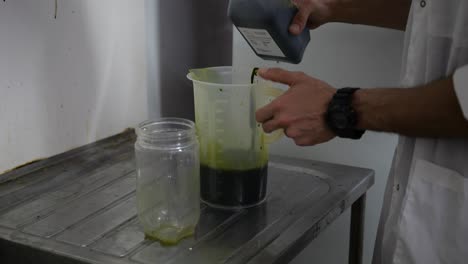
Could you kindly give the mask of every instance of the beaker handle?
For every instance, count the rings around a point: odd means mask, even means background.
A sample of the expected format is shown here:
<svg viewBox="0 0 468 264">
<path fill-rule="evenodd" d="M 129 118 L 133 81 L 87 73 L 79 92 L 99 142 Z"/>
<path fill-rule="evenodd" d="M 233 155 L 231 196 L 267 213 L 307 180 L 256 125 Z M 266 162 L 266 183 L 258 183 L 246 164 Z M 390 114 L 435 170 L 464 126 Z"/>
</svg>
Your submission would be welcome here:
<svg viewBox="0 0 468 264">
<path fill-rule="evenodd" d="M 257 89 L 260 89 L 263 101 L 257 109 L 257 110 L 265 105 L 269 103 L 274 99 L 282 95 L 284 92 L 282 89 L 276 88 L 270 85 L 270 82 L 264 81 L 263 81 L 256 84 L 257 85 Z M 264 133 L 264 143 L 269 144 L 275 142 L 284 136 L 284 132 L 283 129 L 279 129 L 269 133 Z"/>
</svg>

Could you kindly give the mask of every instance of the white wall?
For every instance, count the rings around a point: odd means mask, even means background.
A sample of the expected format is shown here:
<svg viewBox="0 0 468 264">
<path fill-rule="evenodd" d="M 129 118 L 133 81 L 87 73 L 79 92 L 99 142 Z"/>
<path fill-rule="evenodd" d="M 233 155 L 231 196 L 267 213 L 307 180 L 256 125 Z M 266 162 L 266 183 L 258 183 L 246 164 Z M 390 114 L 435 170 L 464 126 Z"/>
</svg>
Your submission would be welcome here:
<svg viewBox="0 0 468 264">
<path fill-rule="evenodd" d="M 0 172 L 37 158 L 49 156 L 117 133 L 145 119 L 147 114 L 146 83 L 145 16 L 144 0 L 100 0 L 58 1 L 58 17 L 54 19 L 54 0 L 9 0 L 0 2 Z"/>
<path fill-rule="evenodd" d="M 273 62 L 266 62 L 258 59 L 236 30 L 234 40 L 234 66 L 239 67 L 268 66 L 277 66 L 295 70 L 300 70 L 326 81 L 336 87 L 389 87 L 398 85 L 403 39 L 403 32 L 363 26 L 356 26 L 341 24 L 330 24 L 311 32 L 311 42 L 300 66 Z M 364 263 L 370 263 L 383 196 L 383 192 L 396 142 L 396 136 L 387 134 L 367 133 L 360 141 L 355 141 L 336 139 L 328 143 L 313 147 L 302 148 L 295 146 L 291 140 L 285 139 L 272 146 L 272 152 L 276 154 L 331 162 L 370 168 L 376 170 L 376 183 L 369 192 L 367 198 Z M 293 261 L 294 264 L 307 263 L 341 264 L 347 263 L 349 231 L 349 211 L 341 217 Z"/>
</svg>

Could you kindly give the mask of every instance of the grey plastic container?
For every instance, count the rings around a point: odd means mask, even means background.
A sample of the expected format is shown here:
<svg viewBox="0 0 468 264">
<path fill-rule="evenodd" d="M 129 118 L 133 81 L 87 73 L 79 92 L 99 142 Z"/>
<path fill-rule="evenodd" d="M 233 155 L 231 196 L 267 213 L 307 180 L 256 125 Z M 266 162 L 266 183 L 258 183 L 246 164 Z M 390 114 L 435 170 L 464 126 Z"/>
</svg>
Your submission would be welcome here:
<svg viewBox="0 0 468 264">
<path fill-rule="evenodd" d="M 257 55 L 263 59 L 270 60 L 287 62 L 297 64 L 301 62 L 303 57 L 304 52 L 310 40 L 310 34 L 309 30 L 304 30 L 299 36 L 292 35 L 289 31 L 290 24 L 298 10 L 290 0 L 230 0 L 228 14 L 233 23 Z"/>
</svg>

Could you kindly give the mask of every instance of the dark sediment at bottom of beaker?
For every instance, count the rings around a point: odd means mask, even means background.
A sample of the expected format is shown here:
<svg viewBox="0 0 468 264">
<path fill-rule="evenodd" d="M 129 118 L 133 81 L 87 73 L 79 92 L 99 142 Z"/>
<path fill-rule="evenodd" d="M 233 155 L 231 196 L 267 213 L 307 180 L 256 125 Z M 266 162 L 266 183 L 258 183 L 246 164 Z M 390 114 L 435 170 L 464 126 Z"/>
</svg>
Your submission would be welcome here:
<svg viewBox="0 0 468 264">
<path fill-rule="evenodd" d="M 247 170 L 228 170 L 211 168 L 202 164 L 200 170 L 201 198 L 204 202 L 217 207 L 247 207 L 258 204 L 264 200 L 266 196 L 268 165 L 258 168 Z"/>
</svg>

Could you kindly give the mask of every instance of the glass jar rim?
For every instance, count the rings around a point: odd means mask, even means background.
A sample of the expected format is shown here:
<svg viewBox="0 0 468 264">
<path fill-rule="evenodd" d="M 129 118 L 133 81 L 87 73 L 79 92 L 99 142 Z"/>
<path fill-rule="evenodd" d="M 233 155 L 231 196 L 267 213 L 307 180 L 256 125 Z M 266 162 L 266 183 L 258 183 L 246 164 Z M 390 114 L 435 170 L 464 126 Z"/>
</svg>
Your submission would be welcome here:
<svg viewBox="0 0 468 264">
<path fill-rule="evenodd" d="M 182 118 L 159 118 L 155 119 L 152 119 L 141 122 L 136 129 L 136 133 L 138 137 L 143 138 L 154 140 L 168 140 L 188 138 L 195 136 L 195 123 L 190 120 Z M 170 128 L 169 125 L 173 125 L 175 127 Z"/>
</svg>

